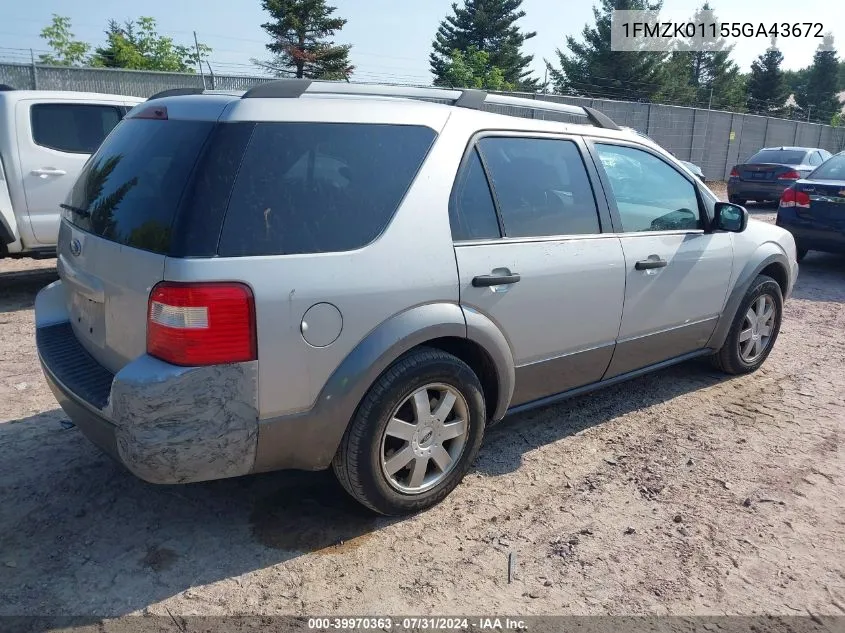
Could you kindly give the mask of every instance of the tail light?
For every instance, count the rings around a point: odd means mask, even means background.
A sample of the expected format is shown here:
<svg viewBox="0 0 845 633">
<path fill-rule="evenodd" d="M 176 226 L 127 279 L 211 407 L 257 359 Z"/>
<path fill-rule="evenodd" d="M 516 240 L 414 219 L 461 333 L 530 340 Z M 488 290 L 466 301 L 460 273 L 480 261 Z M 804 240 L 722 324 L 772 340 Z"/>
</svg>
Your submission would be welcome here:
<svg viewBox="0 0 845 633">
<path fill-rule="evenodd" d="M 807 193 L 790 187 L 783 192 L 780 201 L 780 207 L 785 208 L 792 208 L 796 207 L 801 208 L 810 208 L 810 199 Z"/>
<path fill-rule="evenodd" d="M 237 283 L 183 283 L 161 282 L 152 289 L 149 301 L 147 331 L 147 353 L 171 364 L 183 366 L 200 366 L 251 361 L 257 358 L 256 332 L 254 300 L 251 290 L 245 285 Z"/>
<path fill-rule="evenodd" d="M 801 178 L 800 174 L 794 170 L 790 170 L 778 176 L 778 180 L 797 180 Z"/>
<path fill-rule="evenodd" d="M 737 168 L 738 167 L 733 167 L 730 173 L 729 177 L 738 178 L 739 176 L 739 172 Z"/>
</svg>

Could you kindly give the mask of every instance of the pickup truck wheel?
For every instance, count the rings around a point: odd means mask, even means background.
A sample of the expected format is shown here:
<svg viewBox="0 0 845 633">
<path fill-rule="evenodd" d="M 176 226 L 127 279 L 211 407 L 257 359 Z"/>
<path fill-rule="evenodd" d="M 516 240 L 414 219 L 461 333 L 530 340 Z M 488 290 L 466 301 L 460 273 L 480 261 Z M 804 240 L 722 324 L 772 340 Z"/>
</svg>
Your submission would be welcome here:
<svg viewBox="0 0 845 633">
<path fill-rule="evenodd" d="M 783 303 L 781 289 L 775 280 L 765 275 L 759 275 L 749 289 L 737 312 L 727 338 L 723 346 L 712 358 L 716 367 L 729 374 L 743 374 L 755 371 L 760 367 L 769 354 L 778 336 L 782 319 Z"/>
<path fill-rule="evenodd" d="M 382 374 L 365 396 L 347 430 L 333 461 L 333 470 L 342 485 L 352 497 L 375 512 L 387 515 L 402 515 L 421 511 L 438 503 L 460 483 L 477 455 L 483 436 L 486 418 L 482 387 L 471 368 L 455 356 L 434 348 L 418 348 L 400 358 Z"/>
</svg>

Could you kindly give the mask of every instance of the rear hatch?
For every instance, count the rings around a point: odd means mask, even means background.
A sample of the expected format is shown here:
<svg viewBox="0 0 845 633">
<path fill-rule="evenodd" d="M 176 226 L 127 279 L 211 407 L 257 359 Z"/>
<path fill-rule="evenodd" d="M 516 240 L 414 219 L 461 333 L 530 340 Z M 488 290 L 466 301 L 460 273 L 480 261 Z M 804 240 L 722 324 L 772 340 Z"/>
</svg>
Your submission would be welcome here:
<svg viewBox="0 0 845 633">
<path fill-rule="evenodd" d="M 58 243 L 58 269 L 64 285 L 72 325 L 79 342 L 103 365 L 114 373 L 145 351 L 147 302 L 151 288 L 162 279 L 166 256 L 172 249 L 172 228 L 184 192 L 188 186 L 195 166 L 214 127 L 216 116 L 211 120 L 157 120 L 149 118 L 128 118 L 118 125 L 84 167 L 63 208 L 63 220 Z"/>
</svg>

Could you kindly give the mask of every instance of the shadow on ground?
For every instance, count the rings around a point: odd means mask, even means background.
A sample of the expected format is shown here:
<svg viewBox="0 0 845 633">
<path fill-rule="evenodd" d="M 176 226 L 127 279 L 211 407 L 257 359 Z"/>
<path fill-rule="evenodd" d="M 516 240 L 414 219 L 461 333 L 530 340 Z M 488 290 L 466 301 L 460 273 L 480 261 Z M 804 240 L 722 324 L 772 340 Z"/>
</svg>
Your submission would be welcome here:
<svg viewBox="0 0 845 633">
<path fill-rule="evenodd" d="M 282 472 L 185 486 L 155 486 L 141 482 L 88 443 L 75 427 L 70 429 L 60 409 L 0 424 L 0 492 L 4 501 L 0 530 L 0 564 L 8 573 L 0 574 L 0 614 L 118 615 L 136 611 L 193 586 L 222 581 L 308 553 L 337 554 L 350 552 L 397 519 L 373 516 L 354 503 L 328 473 Z M 525 452 L 612 419 L 630 410 L 655 404 L 724 379 L 700 363 L 689 363 L 560 405 L 509 418 L 491 429 L 474 469 L 492 477 L 518 469 Z"/>
<path fill-rule="evenodd" d="M 33 308 L 35 296 L 41 288 L 58 279 L 56 267 L 31 270 L 0 272 L 0 312 L 9 312 Z"/>
</svg>

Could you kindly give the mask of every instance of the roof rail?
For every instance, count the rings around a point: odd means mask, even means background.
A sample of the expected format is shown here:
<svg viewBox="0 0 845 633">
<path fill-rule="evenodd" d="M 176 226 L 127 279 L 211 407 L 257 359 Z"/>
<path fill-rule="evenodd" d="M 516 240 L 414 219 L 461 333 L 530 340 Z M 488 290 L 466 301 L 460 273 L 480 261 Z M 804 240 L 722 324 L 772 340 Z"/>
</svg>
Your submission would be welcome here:
<svg viewBox="0 0 845 633">
<path fill-rule="evenodd" d="M 198 88 L 187 87 L 183 88 L 176 88 L 164 90 L 154 94 L 147 99 L 147 101 L 173 96 L 194 95 L 203 94 L 204 90 L 203 88 Z"/>
<path fill-rule="evenodd" d="M 540 112 L 552 112 L 585 118 L 594 126 L 607 129 L 620 130 L 619 126 L 604 114 L 592 108 L 554 102 L 539 99 L 488 93 L 482 90 L 468 89 L 451 89 L 420 87 L 392 86 L 369 84 L 351 84 L 347 82 L 300 79 L 281 79 L 260 84 L 248 90 L 242 95 L 241 99 L 260 98 L 297 98 L 305 94 L 326 94 L 395 97 L 443 102 L 454 106 L 475 109 L 488 105 L 528 109 Z"/>
</svg>

